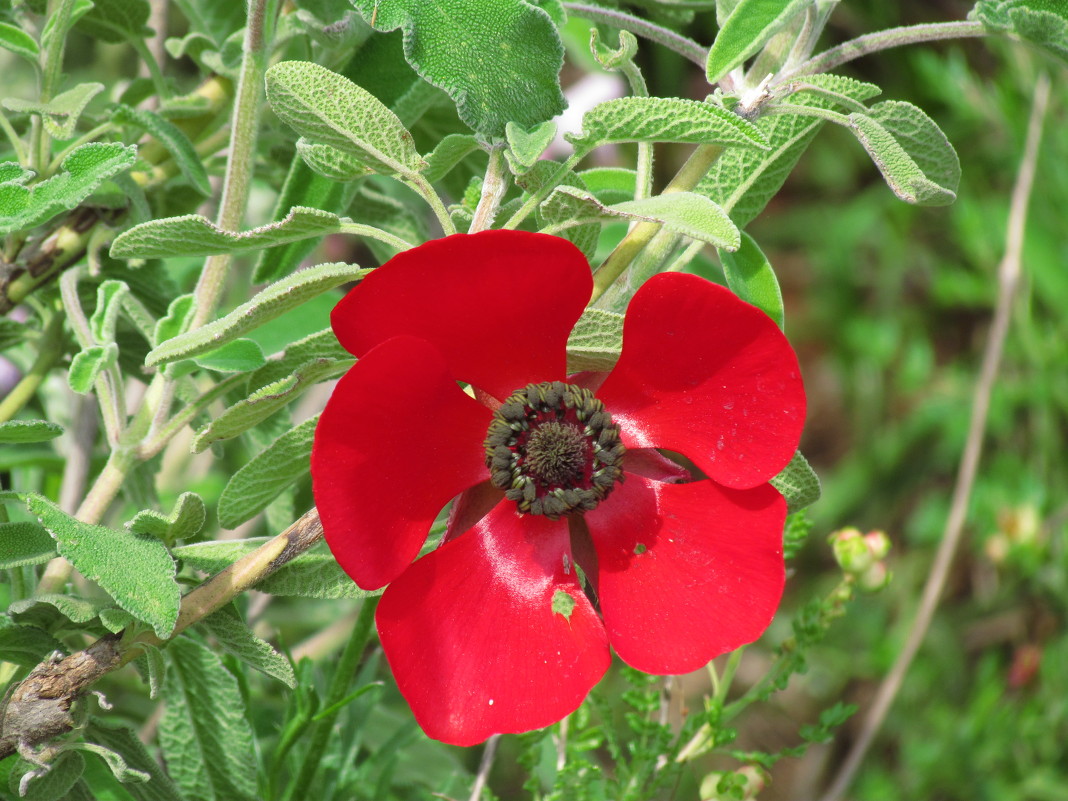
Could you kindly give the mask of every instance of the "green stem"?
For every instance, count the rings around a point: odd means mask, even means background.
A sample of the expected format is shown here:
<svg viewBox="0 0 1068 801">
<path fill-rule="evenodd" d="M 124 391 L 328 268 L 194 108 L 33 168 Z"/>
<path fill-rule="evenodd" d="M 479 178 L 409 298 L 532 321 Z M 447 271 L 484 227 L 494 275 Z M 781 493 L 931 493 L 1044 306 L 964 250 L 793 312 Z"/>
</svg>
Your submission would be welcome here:
<svg viewBox="0 0 1068 801">
<path fill-rule="evenodd" d="M 323 704 L 324 709 L 335 707 L 346 697 L 354 675 L 372 634 L 374 615 L 380 597 L 374 596 L 365 599 L 349 639 L 339 659 Z M 289 784 L 284 797 L 287 801 L 307 791 L 315 776 L 328 741 L 332 734 L 335 721 L 340 709 L 319 719 L 312 727 L 304 760 L 299 771 Z"/>
<path fill-rule="evenodd" d="M 165 78 L 156 57 L 143 39 L 133 37 L 128 40 L 140 57 L 147 68 L 157 96 L 160 101 L 166 98 L 168 94 Z"/>
<path fill-rule="evenodd" d="M 708 50 L 697 42 L 646 20 L 615 9 L 572 2 L 564 2 L 563 6 L 569 13 L 596 22 L 604 23 L 621 30 L 626 30 L 634 34 L 658 43 L 675 52 L 704 69 L 706 65 Z"/>
<path fill-rule="evenodd" d="M 414 173 L 406 177 L 405 182 L 426 201 L 433 211 L 445 235 L 450 235 L 457 232 L 447 209 L 440 196 L 425 177 L 418 173 Z"/>
<path fill-rule="evenodd" d="M 636 185 L 635 200 L 645 199 L 651 196 L 653 184 L 654 147 L 652 142 L 646 141 L 640 141 L 637 145 Z M 633 61 L 627 60 L 622 63 L 619 68 L 629 83 L 632 95 L 640 97 L 649 97 L 647 84 L 639 68 Z"/>
<path fill-rule="evenodd" d="M 15 151 L 16 157 L 21 165 L 28 166 L 28 154 L 24 145 L 20 138 L 7 119 L 2 110 L 0 110 L 0 126 Z"/>
<path fill-rule="evenodd" d="M 247 202 L 253 169 L 253 159 L 258 130 L 259 102 L 269 47 L 265 34 L 268 27 L 268 7 L 277 10 L 277 0 L 250 0 L 248 22 L 244 43 L 244 55 L 235 97 L 229 154 L 217 224 L 224 231 L 239 231 Z M 188 329 L 199 328 L 211 320 L 219 302 L 224 282 L 232 262 L 232 254 L 208 257 L 195 289 L 195 311 Z"/>
<path fill-rule="evenodd" d="M 49 319 L 39 343 L 38 353 L 30 369 L 0 403 L 0 423 L 9 421 L 25 406 L 34 395 L 51 368 L 63 354 L 63 314 L 56 313 Z"/>
<path fill-rule="evenodd" d="M 591 304 L 598 300 L 605 292 L 623 273 L 635 258 L 650 242 L 661 227 L 659 223 L 645 222 L 633 227 L 594 274 L 594 287 Z M 725 149 L 718 145 L 703 145 L 698 147 L 661 194 L 666 194 L 692 190 L 708 171 Z"/>
<path fill-rule="evenodd" d="M 810 74 L 824 73 L 852 60 L 875 52 L 900 46 L 941 40 L 987 36 L 991 32 L 979 21 L 955 21 L 911 26 L 904 26 L 868 34 L 843 43 L 808 60 L 795 70 L 782 75 L 787 79 Z"/>
<path fill-rule="evenodd" d="M 489 150 L 489 156 L 486 173 L 483 179 L 481 197 L 474 213 L 469 233 L 475 233 L 486 229 L 491 226 L 499 208 L 500 202 L 506 188 L 503 172 L 504 160 L 502 147 L 494 147 Z"/>
<path fill-rule="evenodd" d="M 342 223 L 338 232 L 377 239 L 401 251 L 411 249 L 414 245 L 392 234 L 381 229 L 356 223 Z"/>
<path fill-rule="evenodd" d="M 184 407 L 165 423 L 156 427 L 154 433 L 150 433 L 137 449 L 141 459 L 148 459 L 160 452 L 174 436 L 211 403 L 247 379 L 247 374 L 236 373 L 219 382 L 203 394 L 194 402 Z M 165 391 L 160 396 L 166 398 Z"/>
</svg>

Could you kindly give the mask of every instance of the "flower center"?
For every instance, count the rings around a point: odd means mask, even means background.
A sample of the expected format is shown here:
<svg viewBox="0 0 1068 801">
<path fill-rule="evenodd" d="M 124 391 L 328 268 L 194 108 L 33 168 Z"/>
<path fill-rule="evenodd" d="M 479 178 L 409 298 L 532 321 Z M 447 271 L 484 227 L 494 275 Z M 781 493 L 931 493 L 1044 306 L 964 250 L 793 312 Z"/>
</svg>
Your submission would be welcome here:
<svg viewBox="0 0 1068 801">
<path fill-rule="evenodd" d="M 565 514 L 591 511 L 610 493 L 616 482 L 622 480 L 622 458 L 624 450 L 619 431 L 602 403 L 587 389 L 556 381 L 528 385 L 514 392 L 495 413 L 485 441 L 486 463 L 491 472 L 491 482 L 515 502 L 521 513 L 542 514 L 554 520 Z"/>
</svg>

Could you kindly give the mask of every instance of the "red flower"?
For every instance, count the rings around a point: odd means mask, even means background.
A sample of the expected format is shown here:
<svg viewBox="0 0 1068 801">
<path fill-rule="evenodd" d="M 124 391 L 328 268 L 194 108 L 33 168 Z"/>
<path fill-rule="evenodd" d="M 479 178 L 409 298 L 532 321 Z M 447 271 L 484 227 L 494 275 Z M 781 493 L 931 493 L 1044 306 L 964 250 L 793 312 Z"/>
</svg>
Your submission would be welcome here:
<svg viewBox="0 0 1068 801">
<path fill-rule="evenodd" d="M 376 614 L 380 638 L 400 689 L 427 735 L 453 744 L 472 745 L 495 733 L 524 731 L 549 725 L 573 711 L 608 668 L 611 646 L 626 663 L 657 674 L 689 672 L 761 635 L 775 614 L 785 580 L 781 541 L 786 502 L 767 482 L 785 466 L 798 446 L 806 399 L 793 350 L 770 318 L 723 288 L 692 275 L 655 275 L 635 294 L 625 318 L 623 352 L 611 373 L 566 375 L 566 340 L 592 294 L 591 272 L 581 253 L 563 238 L 512 231 L 488 231 L 435 240 L 399 255 L 370 275 L 337 305 L 331 320 L 340 343 L 360 360 L 340 381 L 318 423 L 312 457 L 314 492 L 328 544 L 342 567 L 364 589 L 387 586 Z M 436 515 L 455 497 L 443 545 L 416 560 Z M 707 478 L 677 484 L 688 473 L 658 454 L 657 448 L 684 454 Z M 474 386 L 474 398 L 456 383 Z"/>
</svg>

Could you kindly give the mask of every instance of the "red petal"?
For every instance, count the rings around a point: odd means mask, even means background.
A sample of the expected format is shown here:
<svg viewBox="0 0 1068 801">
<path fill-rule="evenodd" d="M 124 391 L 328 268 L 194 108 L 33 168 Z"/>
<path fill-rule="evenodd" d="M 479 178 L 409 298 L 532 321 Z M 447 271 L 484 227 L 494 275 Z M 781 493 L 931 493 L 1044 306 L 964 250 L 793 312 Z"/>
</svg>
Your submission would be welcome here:
<svg viewBox="0 0 1068 801">
<path fill-rule="evenodd" d="M 547 235 L 507 230 L 491 230 L 472 235 L 460 234 L 434 240 L 400 254 L 367 277 L 337 305 L 332 315 L 333 328 L 342 345 L 357 356 L 393 335 L 412 334 L 433 343 L 441 350 L 456 378 L 471 383 L 502 400 L 527 383 L 561 379 L 565 374 L 567 337 L 591 296 L 592 280 L 589 266 L 579 250 L 567 240 Z"/>
<path fill-rule="evenodd" d="M 567 523 L 536 516 L 518 517 L 511 502 L 501 503 L 473 529 L 416 562 L 386 589 L 376 615 L 381 640 L 399 687 L 423 730 L 431 737 L 455 745 L 473 745 L 494 734 L 527 731 L 554 723 L 576 709 L 609 666 L 610 656 L 603 626 L 577 583 L 574 567 L 565 568 L 565 557 L 570 558 Z M 568 618 L 552 609 L 556 593 L 567 593 L 575 603 Z"/>
<path fill-rule="evenodd" d="M 713 658 L 758 638 L 772 621 L 786 581 L 781 541 L 786 508 L 783 498 L 769 484 L 746 490 L 729 490 L 707 480 L 684 484 L 662 484 L 629 473 L 604 503 L 584 516 L 599 557 L 598 593 L 610 643 L 624 661 L 642 671 L 659 674 L 683 673 L 698 669 Z"/>
<path fill-rule="evenodd" d="M 619 361 L 597 394 L 620 427 L 626 447 L 660 447 L 682 453 L 719 484 L 736 488 L 755 487 L 773 477 L 787 464 L 797 448 L 805 415 L 805 396 L 796 355 L 782 333 L 765 313 L 735 297 L 729 290 L 692 275 L 673 273 L 654 276 L 636 292 L 625 317 L 623 347 Z"/>
<path fill-rule="evenodd" d="M 418 554 L 433 521 L 445 504 L 461 491 L 489 477 L 482 445 L 492 413 L 458 388 L 443 359 L 431 344 L 411 337 L 397 337 L 369 351 L 338 383 L 316 427 L 311 463 L 314 494 L 328 544 L 341 566 L 363 589 L 377 589 L 395 578 Z"/>
</svg>

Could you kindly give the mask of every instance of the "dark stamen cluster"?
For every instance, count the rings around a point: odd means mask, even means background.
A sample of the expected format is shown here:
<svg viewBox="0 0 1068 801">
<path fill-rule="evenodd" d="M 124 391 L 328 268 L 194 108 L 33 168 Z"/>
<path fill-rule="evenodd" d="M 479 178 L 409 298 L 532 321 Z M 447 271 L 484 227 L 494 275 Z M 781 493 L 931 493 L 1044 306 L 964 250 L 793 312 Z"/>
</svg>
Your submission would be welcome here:
<svg viewBox="0 0 1068 801">
<path fill-rule="evenodd" d="M 518 390 L 496 411 L 485 440 L 486 462 L 491 472 L 491 482 L 516 503 L 520 513 L 542 514 L 554 520 L 566 514 L 593 510 L 610 492 L 616 481 L 622 481 L 622 458 L 624 451 L 618 428 L 601 402 L 587 389 L 556 381 L 529 385 Z"/>
</svg>

